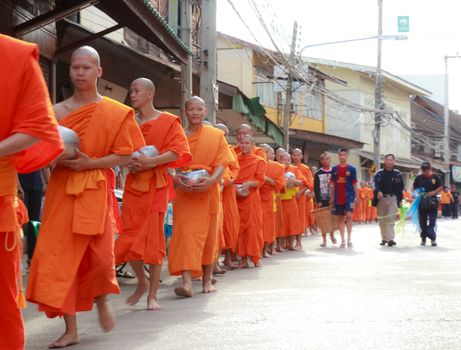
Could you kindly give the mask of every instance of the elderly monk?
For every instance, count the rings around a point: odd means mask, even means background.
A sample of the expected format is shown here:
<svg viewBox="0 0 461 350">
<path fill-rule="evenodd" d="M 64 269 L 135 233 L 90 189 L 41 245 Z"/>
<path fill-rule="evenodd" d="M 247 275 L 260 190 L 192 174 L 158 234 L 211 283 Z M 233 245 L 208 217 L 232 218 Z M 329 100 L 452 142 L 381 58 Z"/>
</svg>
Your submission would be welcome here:
<svg viewBox="0 0 461 350">
<path fill-rule="evenodd" d="M 59 161 L 52 174 L 48 187 L 39 236 L 30 271 L 27 293 L 28 300 L 39 305 L 39 309 L 49 317 L 63 316 L 66 328 L 64 334 L 54 342 L 50 344 L 50 348 L 58 348 L 79 343 L 76 314 L 80 311 L 90 311 L 96 302 L 101 327 L 107 332 L 114 328 L 115 318 L 106 294 L 121 292 L 116 280 L 113 250 L 114 240 L 113 189 L 115 179 L 112 167 L 129 163 L 133 152 L 144 145 L 143 137 L 136 123 L 133 109 L 100 95 L 97 90 L 97 80 L 102 74 L 99 56 L 94 48 L 84 45 L 73 52 L 70 63 L 70 77 L 74 86 L 74 95 L 53 107 L 59 124 L 75 131 L 81 140 L 75 158 L 65 157 Z"/>
<path fill-rule="evenodd" d="M 217 292 L 212 285 L 212 274 L 217 251 L 218 237 L 218 215 L 220 195 L 219 190 L 219 181 L 226 166 L 234 160 L 233 156 L 222 131 L 203 124 L 203 120 L 207 114 L 207 110 L 204 100 L 194 95 L 185 102 L 185 112 L 188 122 L 188 126 L 185 130 L 192 156 L 192 161 L 189 167 L 181 169 L 183 172 L 177 172 L 173 179 L 177 189 L 173 209 L 174 213 L 173 232 L 169 248 L 168 264 L 170 275 L 182 275 L 182 283 L 174 289 L 177 296 L 192 297 L 192 276 L 199 276 L 203 274 L 203 293 Z M 198 170 L 206 170 L 209 176 L 200 178 L 196 181 L 189 181 L 184 172 Z"/>
<path fill-rule="evenodd" d="M 253 137 L 253 131 L 251 127 L 247 124 L 241 124 L 237 129 L 237 142 L 240 143 L 240 139 L 241 140 L 243 136 L 249 135 L 249 136 Z M 251 152 L 265 160 L 266 158 L 266 154 L 264 150 L 260 147 L 253 145 Z M 239 144 L 233 148 L 237 155 L 238 155 L 242 152 L 240 148 Z"/>
<path fill-rule="evenodd" d="M 150 157 L 142 153 L 132 161 L 129 167 L 130 171 L 126 180 L 123 198 L 122 229 L 120 236 L 115 244 L 115 250 L 116 264 L 129 261 L 138 280 L 137 288 L 132 295 L 128 297 L 127 304 L 135 305 L 148 289 L 147 304 L 147 310 L 158 310 L 160 307 L 157 301 L 157 293 L 163 261 L 166 254 L 166 247 L 164 231 L 164 223 L 169 195 L 167 168 L 186 166 L 192 159 L 186 137 L 179 117 L 169 113 L 160 111 L 154 108 L 153 102 L 155 94 L 155 86 L 151 80 L 144 78 L 139 78 L 132 82 L 130 88 L 130 97 L 132 105 L 138 112 L 137 119 L 147 145 L 154 145 L 159 152 L 157 156 Z M 144 264 L 149 264 L 150 278 L 147 282 L 144 274 Z"/>
<path fill-rule="evenodd" d="M 16 214 L 21 212 L 20 203 L 17 197 L 17 172 L 27 173 L 39 169 L 55 159 L 63 150 L 46 85 L 38 62 L 39 54 L 37 46 L 0 34 L 0 50 L 1 54 L 0 77 L 0 205 L 0 288 L 2 294 L 0 300 L 0 348 L 7 350 L 24 349 L 24 328 L 20 308 L 25 306 L 24 294 L 20 287 L 22 280 L 20 269 L 20 263 L 22 254 L 21 225 L 26 219 L 22 219 Z"/>
<path fill-rule="evenodd" d="M 284 166 L 279 163 L 274 161 L 275 155 L 273 148 L 266 144 L 262 144 L 261 147 L 265 150 L 267 157 L 267 163 L 265 175 L 265 181 L 260 190 L 263 224 L 263 234 L 264 246 L 262 252 L 262 257 L 269 257 L 273 253 L 275 249 L 273 249 L 276 238 L 276 195 L 285 187 L 286 183 L 284 173 Z"/>
<path fill-rule="evenodd" d="M 236 198 L 236 193 L 234 183 L 238 176 L 240 168 L 238 163 L 237 156 L 234 151 L 232 146 L 229 146 L 235 160 L 227 165 L 222 177 L 222 196 L 223 218 L 223 232 L 225 244 L 224 249 L 225 257 L 223 265 L 229 269 L 233 269 L 235 268 L 232 261 L 232 254 L 237 252 L 237 245 L 240 222 L 239 213 Z M 223 131 L 227 137 L 230 130 L 223 124 L 216 124 L 215 127 Z"/>
<path fill-rule="evenodd" d="M 237 201 L 240 217 L 240 226 L 237 249 L 238 254 L 241 258 L 239 267 L 244 268 L 248 267 L 248 259 L 250 257 L 256 268 L 262 266 L 260 261 L 262 248 L 264 244 L 262 233 L 262 212 L 259 188 L 264 184 L 266 163 L 264 159 L 254 154 L 253 149 L 254 145 L 252 137 L 248 135 L 245 135 L 240 138 L 239 147 L 241 151 L 238 157 L 240 168 L 239 176 L 235 181 L 237 188 Z"/>
<path fill-rule="evenodd" d="M 303 152 L 298 148 L 294 148 L 292 151 L 292 156 L 293 166 L 297 168 L 302 175 L 304 180 L 302 187 L 298 191 L 296 197 L 298 205 L 299 219 L 303 228 L 302 234 L 306 233 L 306 229 L 310 226 L 310 217 L 307 216 L 306 207 L 312 209 L 310 193 L 313 191 L 313 176 L 311 171 L 309 167 L 301 162 L 303 158 Z M 297 249 L 302 249 L 301 236 L 296 236 L 297 241 L 296 246 Z M 307 203 L 309 200 L 309 204 Z"/>
<path fill-rule="evenodd" d="M 301 189 L 306 180 L 298 169 L 297 167 L 291 165 L 291 156 L 287 153 L 283 153 L 280 158 L 282 163 L 285 167 L 285 174 L 292 173 L 295 177 L 286 179 L 286 187 L 282 192 L 280 197 L 282 202 L 282 209 L 284 218 L 283 225 L 283 237 L 288 239 L 288 249 L 293 250 L 298 250 L 303 249 L 298 246 L 293 247 L 293 242 L 297 237 L 295 236 L 300 236 L 304 229 L 301 221 L 299 217 L 298 203 L 296 197 L 300 187 Z"/>
</svg>

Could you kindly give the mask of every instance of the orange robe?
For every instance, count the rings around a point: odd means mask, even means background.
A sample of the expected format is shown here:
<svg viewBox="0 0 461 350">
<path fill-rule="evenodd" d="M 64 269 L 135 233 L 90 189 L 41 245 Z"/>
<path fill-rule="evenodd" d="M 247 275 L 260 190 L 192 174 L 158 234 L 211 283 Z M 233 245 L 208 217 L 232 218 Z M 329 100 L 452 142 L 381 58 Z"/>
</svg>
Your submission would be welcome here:
<svg viewBox="0 0 461 350">
<path fill-rule="evenodd" d="M 65 314 L 72 315 L 77 312 L 91 310 L 96 297 L 105 294 L 120 292 L 115 276 L 113 248 L 115 232 L 113 210 L 113 185 L 114 171 L 109 168 L 87 170 L 76 172 L 58 165 L 53 171 L 49 182 L 40 231 L 30 271 L 27 293 L 28 300 L 39 305 L 39 310 L 46 312 L 48 318 Z M 102 101 L 86 105 L 70 113 L 60 121 L 60 124 L 73 130 L 80 136 L 80 150 L 91 157 L 103 157 L 111 154 L 128 155 L 144 145 L 143 137 L 134 119 L 134 110 L 105 96 Z"/>
<path fill-rule="evenodd" d="M 294 191 L 291 196 L 287 193 L 292 192 L 293 188 L 286 188 L 282 191 L 281 198 L 283 217 L 283 237 L 298 235 L 304 233 L 304 228 L 299 216 L 298 201 L 297 203 L 296 194 Z M 295 175 L 297 179 L 303 181 L 305 184 L 305 179 L 297 167 L 290 165 L 289 167 L 285 167 L 285 172 L 291 172 Z M 304 215 L 304 212 L 301 213 Z"/>
<path fill-rule="evenodd" d="M 229 164 L 223 174 L 222 180 L 223 180 L 222 200 L 223 212 L 223 232 L 225 243 L 223 249 L 231 249 L 232 252 L 236 253 L 240 223 L 239 213 L 237 204 L 235 187 L 233 183 L 238 176 L 240 169 L 237 158 L 237 156 L 232 148 L 230 148 L 235 160 Z"/>
<path fill-rule="evenodd" d="M 361 208 L 360 214 L 361 212 L 360 218 L 361 222 L 367 222 L 367 189 L 364 187 L 362 187 L 358 189 L 358 191 L 360 199 L 360 210 Z"/>
<path fill-rule="evenodd" d="M 125 185 L 122 209 L 122 231 L 115 244 L 115 252 L 116 264 L 134 260 L 140 260 L 147 264 L 162 264 L 166 253 L 166 246 L 164 230 L 164 223 L 169 195 L 169 188 L 167 168 L 174 168 L 188 165 L 192 159 L 186 137 L 179 118 L 172 114 L 164 112 L 155 119 L 141 125 L 141 130 L 146 144 L 155 146 L 161 154 L 170 151 L 177 155 L 178 159 L 172 162 L 160 165 L 152 169 L 137 173 L 128 174 Z"/>
<path fill-rule="evenodd" d="M 372 203 L 373 195 L 373 191 L 372 189 L 367 187 L 365 192 L 366 204 L 366 219 L 367 221 L 371 221 L 375 218 L 372 217 L 374 216 Z"/>
<path fill-rule="evenodd" d="M 240 227 L 238 239 L 237 254 L 242 257 L 251 257 L 253 262 L 256 263 L 260 260 L 263 245 L 262 224 L 262 216 L 261 201 L 259 193 L 259 189 L 263 184 L 265 180 L 266 161 L 253 153 L 248 155 L 239 154 L 238 158 L 240 169 L 239 175 L 235 182 L 237 184 L 241 184 L 248 181 L 257 181 L 258 187 L 251 187 L 249 195 L 245 197 L 237 197 L 237 201 L 240 217 Z"/>
<path fill-rule="evenodd" d="M 176 190 L 176 196 L 173 206 L 173 232 L 169 247 L 168 264 L 170 275 L 179 275 L 183 271 L 192 271 L 195 276 L 202 274 L 202 265 L 211 265 L 216 259 L 218 240 L 218 213 L 220 197 L 219 188 L 218 182 L 203 192 L 184 192 L 179 189 Z M 226 166 L 234 160 L 223 132 L 210 126 L 204 125 L 193 134 L 187 136 L 192 157 L 190 169 L 206 169 L 211 175 L 217 166 Z"/>
<path fill-rule="evenodd" d="M 24 133 L 35 137 L 40 141 L 33 146 L 12 156 L 0 157 L 0 287 L 1 294 L 0 303 L 0 349 L 24 349 L 24 328 L 20 308 L 25 306 L 24 296 L 21 287 L 20 263 L 22 254 L 21 233 L 21 225 L 27 221 L 27 213 L 21 205 L 17 198 L 17 172 L 25 173 L 37 170 L 49 163 L 63 151 L 63 145 L 59 135 L 47 88 L 38 61 L 39 53 L 36 45 L 25 42 L 0 34 L 0 142 L 15 133 Z"/>
<path fill-rule="evenodd" d="M 277 162 L 273 161 L 268 161 L 265 176 L 271 178 L 275 183 L 274 187 L 266 181 L 260 189 L 261 205 L 262 209 L 263 225 L 262 227 L 263 231 L 263 237 L 264 243 L 271 243 L 275 242 L 276 236 L 276 194 L 280 192 L 285 187 L 286 183 L 284 173 L 284 166 Z"/>
<path fill-rule="evenodd" d="M 313 220 L 311 212 L 312 208 L 312 199 L 304 194 L 297 199 L 298 205 L 299 219 L 303 228 L 303 234 L 306 229 L 311 225 Z M 311 193 L 313 190 L 313 176 L 311 171 L 309 167 L 302 163 L 297 164 L 299 165 L 294 165 L 299 171 L 302 175 L 305 180 L 303 182 L 303 186 L 307 187 L 307 188 Z"/>
</svg>

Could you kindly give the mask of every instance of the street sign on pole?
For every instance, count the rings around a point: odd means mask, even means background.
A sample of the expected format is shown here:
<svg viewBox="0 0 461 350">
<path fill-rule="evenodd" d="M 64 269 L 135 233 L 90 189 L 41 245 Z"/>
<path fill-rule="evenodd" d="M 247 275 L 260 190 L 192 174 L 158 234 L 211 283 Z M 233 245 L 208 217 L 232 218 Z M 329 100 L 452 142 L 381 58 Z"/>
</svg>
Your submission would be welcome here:
<svg viewBox="0 0 461 350">
<path fill-rule="evenodd" d="M 398 32 L 409 32 L 409 16 L 398 16 Z"/>
</svg>

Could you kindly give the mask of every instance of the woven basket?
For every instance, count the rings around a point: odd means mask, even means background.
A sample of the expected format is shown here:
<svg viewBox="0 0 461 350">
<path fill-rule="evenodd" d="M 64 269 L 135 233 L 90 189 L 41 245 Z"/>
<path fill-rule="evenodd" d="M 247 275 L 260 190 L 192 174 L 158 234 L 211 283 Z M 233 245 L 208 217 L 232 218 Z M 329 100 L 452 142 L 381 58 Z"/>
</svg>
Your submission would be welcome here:
<svg viewBox="0 0 461 350">
<path fill-rule="evenodd" d="M 331 233 L 335 231 L 339 228 L 338 225 L 337 218 L 331 213 L 332 209 L 332 205 L 328 207 L 325 207 L 313 210 L 312 213 L 315 217 L 315 221 L 323 234 Z"/>
</svg>

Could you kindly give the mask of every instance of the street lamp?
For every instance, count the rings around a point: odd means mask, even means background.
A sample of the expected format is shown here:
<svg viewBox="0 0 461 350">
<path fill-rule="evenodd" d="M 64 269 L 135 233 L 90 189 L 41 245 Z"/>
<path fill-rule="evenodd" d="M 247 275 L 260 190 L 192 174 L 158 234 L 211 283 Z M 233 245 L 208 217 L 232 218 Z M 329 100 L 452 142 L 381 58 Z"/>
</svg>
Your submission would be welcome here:
<svg viewBox="0 0 461 350">
<path fill-rule="evenodd" d="M 445 186 L 449 186 L 450 177 L 449 174 L 450 170 L 449 166 L 450 160 L 449 137 L 449 92 L 448 69 L 448 59 L 455 58 L 461 58 L 457 53 L 455 56 L 450 56 L 444 55 L 445 67 L 445 88 L 444 111 L 444 160 L 448 169 L 448 171 L 445 176 Z"/>
</svg>

